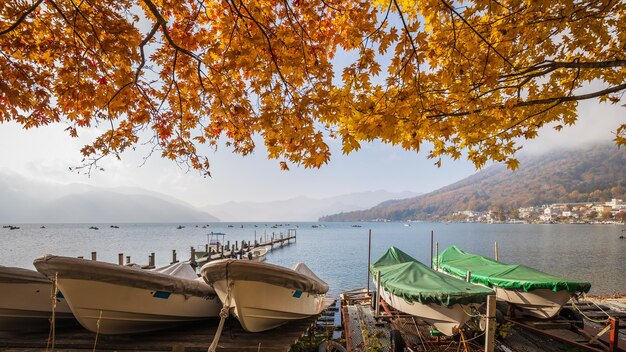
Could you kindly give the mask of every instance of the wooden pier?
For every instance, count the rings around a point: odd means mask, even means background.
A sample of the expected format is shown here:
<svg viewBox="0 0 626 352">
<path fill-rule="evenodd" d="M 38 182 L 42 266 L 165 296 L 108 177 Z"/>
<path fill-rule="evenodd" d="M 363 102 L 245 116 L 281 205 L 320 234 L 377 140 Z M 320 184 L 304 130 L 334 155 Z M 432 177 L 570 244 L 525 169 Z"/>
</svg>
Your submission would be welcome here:
<svg viewBox="0 0 626 352">
<path fill-rule="evenodd" d="M 220 319 L 213 319 L 177 326 L 170 329 L 150 333 L 123 335 L 97 335 L 79 327 L 57 329 L 54 339 L 54 348 L 52 348 L 47 331 L 14 335 L 0 335 L 0 349 L 4 351 L 25 352 L 51 350 L 62 352 L 96 351 L 166 351 L 185 352 L 206 351 L 213 339 Z M 306 319 L 298 320 L 268 331 L 259 333 L 253 333 L 245 332 L 237 320 L 231 317 L 227 320 L 220 338 L 217 351 L 230 352 L 288 352 L 293 344 L 303 337 L 311 327 L 315 326 L 319 316 L 313 316 Z M 324 303 L 326 308 L 334 304 L 335 298 L 327 298 Z"/>
<path fill-rule="evenodd" d="M 232 242 L 228 241 L 214 245 L 208 243 L 204 245 L 204 248 L 199 248 L 191 247 L 191 251 L 190 262 L 197 265 L 201 265 L 209 261 L 227 258 L 244 258 L 255 249 L 262 247 L 279 248 L 296 242 L 297 237 L 295 229 L 289 229 L 287 234 L 273 234 L 264 241 L 254 240 L 254 242 L 250 241 Z"/>
</svg>

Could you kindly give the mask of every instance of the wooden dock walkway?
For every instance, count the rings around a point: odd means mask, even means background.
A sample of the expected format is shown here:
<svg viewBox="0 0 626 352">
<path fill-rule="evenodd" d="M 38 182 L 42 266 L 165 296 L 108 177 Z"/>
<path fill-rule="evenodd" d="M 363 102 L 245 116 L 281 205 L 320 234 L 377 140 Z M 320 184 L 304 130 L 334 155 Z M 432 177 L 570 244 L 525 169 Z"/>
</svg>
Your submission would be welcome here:
<svg viewBox="0 0 626 352">
<path fill-rule="evenodd" d="M 236 241 L 231 244 L 229 240 L 224 244 L 220 244 L 213 246 L 207 243 L 203 249 L 191 247 L 191 257 L 190 261 L 198 265 L 201 265 L 209 261 L 227 258 L 241 258 L 254 251 L 254 249 L 262 247 L 269 247 L 272 249 L 285 246 L 295 242 L 297 238 L 296 231 L 295 229 L 289 229 L 287 234 L 272 235 L 264 241 L 260 241 L 254 240 L 254 242 L 248 241 Z"/>
<path fill-rule="evenodd" d="M 59 352 L 100 351 L 166 351 L 185 352 L 206 351 L 213 339 L 220 319 L 212 319 L 178 326 L 174 328 L 150 333 L 126 335 L 97 335 L 79 327 L 60 329 L 56 331 L 54 350 Z M 268 331 L 259 333 L 253 333 L 245 332 L 237 320 L 232 317 L 228 318 L 221 336 L 218 347 L 218 351 L 229 352 L 288 352 L 293 344 L 305 335 L 310 328 L 315 325 L 319 316 L 313 316 L 306 319 L 298 320 Z M 0 350 L 16 352 L 45 351 L 48 344 L 48 331 L 43 332 L 22 334 L 16 335 L 0 335 Z M 334 298 L 327 298 L 324 303 L 327 308 L 336 302 Z"/>
</svg>

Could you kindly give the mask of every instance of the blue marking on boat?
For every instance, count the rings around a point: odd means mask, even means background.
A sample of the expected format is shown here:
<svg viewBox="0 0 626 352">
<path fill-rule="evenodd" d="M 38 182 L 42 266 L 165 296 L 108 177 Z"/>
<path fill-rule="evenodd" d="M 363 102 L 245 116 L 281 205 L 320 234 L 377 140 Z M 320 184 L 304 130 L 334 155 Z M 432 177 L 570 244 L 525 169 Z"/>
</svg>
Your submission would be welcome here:
<svg viewBox="0 0 626 352">
<path fill-rule="evenodd" d="M 64 298 L 64 297 L 61 291 L 57 291 L 56 297 L 57 299 L 61 299 Z"/>
<path fill-rule="evenodd" d="M 298 298 L 300 298 L 302 294 L 302 291 L 298 290 L 296 290 L 295 292 L 294 290 L 293 297 Z"/>
<path fill-rule="evenodd" d="M 159 291 L 155 291 L 153 295 L 153 297 L 157 298 L 168 299 L 171 294 L 170 292 Z"/>
</svg>

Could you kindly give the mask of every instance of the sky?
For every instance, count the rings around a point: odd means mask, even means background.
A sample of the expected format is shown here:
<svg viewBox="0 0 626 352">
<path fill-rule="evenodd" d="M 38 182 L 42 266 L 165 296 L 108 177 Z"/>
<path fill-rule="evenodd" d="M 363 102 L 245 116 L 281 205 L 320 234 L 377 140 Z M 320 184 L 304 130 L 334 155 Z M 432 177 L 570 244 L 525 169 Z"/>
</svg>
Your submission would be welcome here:
<svg viewBox="0 0 626 352">
<path fill-rule="evenodd" d="M 80 139 L 70 138 L 60 125 L 48 126 L 27 130 L 12 122 L 0 124 L 0 172 L 14 172 L 31 179 L 59 183 L 84 183 L 102 187 L 137 187 L 169 195 L 196 206 L 234 201 L 250 201 L 259 202 L 288 199 L 299 196 L 322 198 L 356 192 L 382 190 L 393 192 L 409 191 L 426 193 L 455 182 L 476 172 L 474 165 L 465 160 L 444 160 L 441 168 L 436 167 L 433 160 L 426 159 L 428 149 L 425 145 L 420 153 L 405 151 L 400 148 L 378 142 L 364 144 L 360 151 L 347 155 L 342 155 L 339 141 L 331 141 L 331 162 L 320 169 L 306 169 L 291 165 L 289 171 L 281 171 L 277 160 L 268 160 L 262 143 L 252 155 L 243 157 L 224 147 L 209 153 L 212 176 L 205 178 L 193 171 L 188 172 L 171 161 L 162 159 L 156 153 L 142 166 L 147 151 L 140 148 L 134 152 L 126 152 L 120 162 L 112 157 L 101 163 L 105 170 L 92 173 L 90 177 L 70 171 L 70 167 L 79 165 L 82 158 L 79 150 L 87 140 L 96 136 L 95 131 L 84 131 Z M 610 142 L 614 137 L 612 133 L 624 120 L 624 107 L 594 102 L 582 102 L 579 107 L 579 122 L 574 126 L 565 128 L 559 134 L 548 127 L 541 130 L 537 139 L 523 142 L 523 152 L 538 153 L 564 147 L 574 147 L 599 142 Z"/>
</svg>

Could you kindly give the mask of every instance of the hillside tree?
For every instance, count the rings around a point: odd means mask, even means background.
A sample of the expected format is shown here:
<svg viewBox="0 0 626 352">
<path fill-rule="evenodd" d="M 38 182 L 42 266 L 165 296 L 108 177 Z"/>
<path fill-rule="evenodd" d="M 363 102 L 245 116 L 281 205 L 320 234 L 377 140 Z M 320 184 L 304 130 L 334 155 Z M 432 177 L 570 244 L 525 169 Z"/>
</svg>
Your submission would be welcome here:
<svg viewBox="0 0 626 352">
<path fill-rule="evenodd" d="M 87 169 L 106 156 L 118 157 L 126 150 L 144 142 L 161 155 L 209 174 L 208 150 L 222 143 L 243 156 L 254 151 L 259 140 L 285 170 L 291 164 L 317 168 L 330 161 L 329 138 L 341 139 L 344 154 L 358 150 L 362 142 L 378 140 L 418 152 L 425 143 L 433 148 L 427 154 L 440 165 L 442 155 L 460 159 L 462 152 L 479 168 L 492 159 L 516 169 L 519 140 L 534 138 L 541 127 L 551 124 L 557 130 L 577 122 L 577 104 L 585 99 L 622 105 L 626 82 L 626 3 L 614 0 L 481 0 L 462 2 L 447 0 L 171 0 L 4 0 L 0 6 L 0 122 L 15 121 L 26 129 L 60 123 L 73 138 L 86 128 L 97 128 L 102 134 L 82 149 Z M 626 144 L 626 122 L 614 132 L 617 146 Z M 341 71 L 336 65 L 349 59 Z"/>
</svg>

